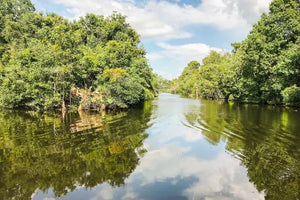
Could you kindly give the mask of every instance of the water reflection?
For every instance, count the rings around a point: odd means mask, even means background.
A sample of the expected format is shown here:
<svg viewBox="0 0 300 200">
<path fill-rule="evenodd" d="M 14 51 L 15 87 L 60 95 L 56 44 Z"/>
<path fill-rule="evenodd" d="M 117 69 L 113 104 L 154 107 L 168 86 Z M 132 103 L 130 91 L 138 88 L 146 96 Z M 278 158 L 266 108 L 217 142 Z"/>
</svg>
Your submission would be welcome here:
<svg viewBox="0 0 300 200">
<path fill-rule="evenodd" d="M 220 102 L 185 99 L 174 95 L 162 94 L 157 101 L 148 103 L 141 109 L 135 109 L 115 114 L 97 115 L 89 113 L 80 113 L 80 115 L 67 115 L 63 121 L 60 116 L 50 115 L 37 115 L 29 113 L 0 112 L 0 199 L 21 199 L 46 200 L 58 198 L 62 200 L 101 199 L 105 200 L 114 199 L 134 200 L 138 199 L 149 200 L 181 199 L 220 200 L 261 200 L 266 199 L 299 200 L 300 146 L 300 114 L 294 110 L 266 106 L 226 104 Z"/>
<path fill-rule="evenodd" d="M 214 146 L 203 137 L 201 129 L 194 128 L 190 125 L 185 127 L 183 124 L 189 124 L 186 118 L 186 113 L 193 113 L 206 106 L 195 100 L 183 99 L 173 95 L 164 94 L 160 96 L 159 100 L 155 102 L 157 108 L 154 113 L 156 118 L 153 121 L 153 126 L 148 129 L 149 135 L 145 142 L 149 150 L 141 160 L 141 164 L 136 169 L 132 176 L 126 182 L 127 186 L 126 191 L 135 194 L 136 199 L 226 199 L 231 199 L 235 200 L 246 199 L 264 199 L 264 194 L 257 191 L 253 184 L 248 180 L 246 168 L 241 166 L 239 161 L 224 151 L 225 143 L 220 142 Z"/>
<path fill-rule="evenodd" d="M 30 199 L 37 189 L 46 193 L 50 187 L 54 197 L 58 197 L 66 194 L 82 186 L 86 188 L 92 188 L 103 182 L 115 187 L 123 185 L 125 178 L 129 176 L 134 170 L 138 164 L 140 158 L 146 151 L 143 147 L 143 142 L 148 135 L 144 133 L 150 118 L 152 106 L 147 104 L 142 108 L 114 114 L 105 114 L 107 115 L 81 113 L 79 117 L 77 114 L 70 114 L 66 115 L 64 120 L 58 115 L 53 114 L 49 115 L 38 115 L 34 113 L 26 112 L 0 112 L 0 199 Z"/>
<path fill-rule="evenodd" d="M 247 174 L 250 181 L 254 183 L 258 191 L 264 191 L 265 195 L 265 199 L 280 200 L 286 199 L 287 200 L 300 199 L 300 114 L 293 109 L 288 109 L 269 106 L 247 105 L 239 105 L 232 103 L 217 103 L 209 101 L 202 101 L 203 106 L 198 109 L 186 114 L 187 125 L 196 128 L 200 129 L 202 133 L 210 143 L 216 145 L 222 141 L 226 141 L 226 149 L 239 158 L 247 169 Z"/>
</svg>

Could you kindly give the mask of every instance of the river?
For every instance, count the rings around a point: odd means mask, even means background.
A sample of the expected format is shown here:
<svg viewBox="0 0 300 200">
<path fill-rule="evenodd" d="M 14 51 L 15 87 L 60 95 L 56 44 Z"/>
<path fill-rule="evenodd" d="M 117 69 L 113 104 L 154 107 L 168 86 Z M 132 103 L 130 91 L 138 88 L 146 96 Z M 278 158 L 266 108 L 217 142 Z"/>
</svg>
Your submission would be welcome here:
<svg viewBox="0 0 300 200">
<path fill-rule="evenodd" d="M 157 100 L 146 103 L 142 106 L 122 112 L 112 113 L 70 113 L 62 117 L 60 113 L 52 113 L 38 114 L 34 112 L 17 111 L 0 111 L 0 199 L 22 199 L 45 200 L 58 199 L 87 200 L 108 199 L 179 200 L 184 199 L 221 200 L 295 200 L 300 199 L 300 110 L 293 108 L 283 108 L 271 106 L 251 105 L 241 105 L 234 103 L 188 99 L 169 94 L 161 94 Z"/>
</svg>

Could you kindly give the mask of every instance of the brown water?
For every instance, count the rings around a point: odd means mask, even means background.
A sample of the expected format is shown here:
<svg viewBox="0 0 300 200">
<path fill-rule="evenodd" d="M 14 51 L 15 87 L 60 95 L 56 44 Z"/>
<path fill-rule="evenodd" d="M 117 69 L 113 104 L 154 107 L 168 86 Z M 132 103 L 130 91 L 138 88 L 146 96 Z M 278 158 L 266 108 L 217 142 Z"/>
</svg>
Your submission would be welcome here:
<svg viewBox="0 0 300 200">
<path fill-rule="evenodd" d="M 145 200 L 160 199 L 198 199 L 202 200 L 219 199 L 257 200 L 261 199 L 288 200 L 300 199 L 300 110 L 256 105 L 241 105 L 211 101 L 184 99 L 175 95 L 163 94 L 156 101 L 150 102 L 139 108 L 131 109 L 125 112 L 101 114 L 91 113 L 67 114 L 63 120 L 62 115 L 53 113 L 41 115 L 31 112 L 0 111 L 0 199 L 79 199 L 141 199 Z"/>
</svg>

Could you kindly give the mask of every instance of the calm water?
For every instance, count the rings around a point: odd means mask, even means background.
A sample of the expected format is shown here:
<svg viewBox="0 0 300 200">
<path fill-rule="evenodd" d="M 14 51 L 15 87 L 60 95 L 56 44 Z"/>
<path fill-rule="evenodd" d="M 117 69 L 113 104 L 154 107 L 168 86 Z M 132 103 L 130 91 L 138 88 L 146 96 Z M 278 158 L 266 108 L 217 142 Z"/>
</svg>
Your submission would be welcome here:
<svg viewBox="0 0 300 200">
<path fill-rule="evenodd" d="M 117 113 L 95 114 L 91 113 L 67 114 L 64 118 L 58 114 L 47 114 L 41 115 L 31 112 L 18 112 L 0 111 L 0 199 L 42 199 L 46 200 L 55 199 L 89 200 L 104 199 L 141 199 L 145 200 L 166 199 L 233 200 L 258 200 L 262 199 L 275 200 L 292 200 L 300 199 L 300 111 L 269 106 L 227 104 L 213 101 L 202 101 L 180 98 L 174 95 L 162 94 L 158 100 L 146 103 L 143 107 Z"/>
</svg>

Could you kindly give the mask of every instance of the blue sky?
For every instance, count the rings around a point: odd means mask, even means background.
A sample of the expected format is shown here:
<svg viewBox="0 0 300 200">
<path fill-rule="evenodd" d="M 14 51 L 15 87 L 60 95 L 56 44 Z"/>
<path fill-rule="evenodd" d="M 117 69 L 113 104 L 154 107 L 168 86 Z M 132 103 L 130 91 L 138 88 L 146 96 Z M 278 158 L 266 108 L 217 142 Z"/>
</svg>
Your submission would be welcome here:
<svg viewBox="0 0 300 200">
<path fill-rule="evenodd" d="M 189 61 L 194 60 L 201 61 L 212 49 L 220 52 L 231 51 L 230 43 L 242 41 L 247 35 L 251 29 L 252 25 L 259 19 L 262 13 L 268 11 L 268 6 L 271 0 L 32 0 L 38 11 L 46 13 L 54 12 L 67 18 L 72 19 L 76 19 L 88 13 L 93 13 L 106 16 L 110 15 L 113 11 L 117 11 L 127 16 L 127 20 L 137 31 L 141 36 L 142 43 L 147 51 L 147 57 L 151 66 L 155 72 L 161 75 L 165 78 L 172 79 L 178 77 Z"/>
</svg>

